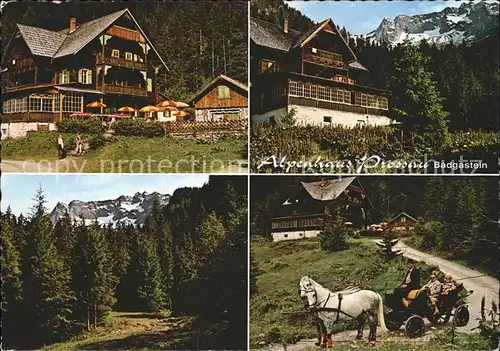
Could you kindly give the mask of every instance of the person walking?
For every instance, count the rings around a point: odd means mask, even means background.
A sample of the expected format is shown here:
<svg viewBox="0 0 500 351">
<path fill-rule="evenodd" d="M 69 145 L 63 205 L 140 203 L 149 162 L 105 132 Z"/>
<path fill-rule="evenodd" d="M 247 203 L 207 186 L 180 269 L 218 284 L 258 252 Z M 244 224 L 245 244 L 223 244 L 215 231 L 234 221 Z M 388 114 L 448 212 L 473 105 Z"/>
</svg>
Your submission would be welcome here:
<svg viewBox="0 0 500 351">
<path fill-rule="evenodd" d="M 58 155 L 59 159 L 62 159 L 66 157 L 65 153 L 64 144 L 64 139 L 63 141 L 62 135 L 59 135 L 57 144 L 58 146 Z"/>
<path fill-rule="evenodd" d="M 81 132 L 77 132 L 75 139 L 76 147 L 76 154 L 78 155 L 82 155 L 83 151 L 83 139 L 80 133 Z"/>
</svg>

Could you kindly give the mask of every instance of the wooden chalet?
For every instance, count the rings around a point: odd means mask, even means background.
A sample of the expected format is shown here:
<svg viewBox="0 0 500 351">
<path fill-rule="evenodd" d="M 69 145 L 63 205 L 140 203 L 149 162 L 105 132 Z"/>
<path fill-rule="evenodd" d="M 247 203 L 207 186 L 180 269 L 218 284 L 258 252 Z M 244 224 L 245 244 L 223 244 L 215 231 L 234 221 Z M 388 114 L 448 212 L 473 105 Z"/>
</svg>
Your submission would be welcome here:
<svg viewBox="0 0 500 351">
<path fill-rule="evenodd" d="M 239 120 L 248 118 L 248 89 L 246 85 L 231 78 L 224 75 L 220 75 L 199 92 L 191 101 L 195 108 L 197 121 L 214 121 L 223 119 L 230 120 Z"/>
<path fill-rule="evenodd" d="M 280 124 L 281 118 L 294 108 L 297 125 L 328 125 L 337 124 L 346 126 L 385 125 L 391 124 L 391 120 L 388 116 L 389 108 L 389 92 L 367 86 L 367 69 L 361 64 L 332 20 L 327 19 L 302 32 L 289 28 L 287 20 L 280 26 L 252 17 L 250 21 L 251 51 L 251 70 L 252 94 L 251 101 L 252 121 L 258 123 Z"/>
<path fill-rule="evenodd" d="M 76 18 L 69 18 L 69 27 L 62 30 L 54 30 L 18 24 L 14 35 L 3 51 L 2 62 L 2 76 L 4 80 L 2 123 L 17 122 L 53 122 L 76 112 L 83 112 L 90 101 L 102 101 L 106 106 L 103 111 L 96 110 L 92 112 L 113 113 L 120 107 L 127 106 L 139 108 L 145 105 L 156 103 L 156 78 L 160 70 L 168 70 L 167 66 L 128 9 L 125 9 L 85 23 L 77 23 Z"/>
<path fill-rule="evenodd" d="M 315 237 L 323 230 L 324 224 L 324 219 L 328 204 L 332 201 L 341 201 L 345 206 L 345 216 L 347 221 L 351 222 L 354 228 L 364 228 L 366 221 L 365 205 L 367 201 L 367 197 L 364 191 L 356 177 L 344 177 L 340 179 L 326 180 L 314 182 L 301 182 L 302 188 L 297 194 L 293 194 L 284 201 L 278 210 L 279 215 L 271 219 L 271 233 L 274 241 L 281 241 Z"/>
<path fill-rule="evenodd" d="M 390 230 L 401 231 L 407 232 L 413 230 L 415 226 L 418 222 L 419 221 L 405 212 L 402 212 L 396 216 L 387 223 L 386 229 Z"/>
</svg>

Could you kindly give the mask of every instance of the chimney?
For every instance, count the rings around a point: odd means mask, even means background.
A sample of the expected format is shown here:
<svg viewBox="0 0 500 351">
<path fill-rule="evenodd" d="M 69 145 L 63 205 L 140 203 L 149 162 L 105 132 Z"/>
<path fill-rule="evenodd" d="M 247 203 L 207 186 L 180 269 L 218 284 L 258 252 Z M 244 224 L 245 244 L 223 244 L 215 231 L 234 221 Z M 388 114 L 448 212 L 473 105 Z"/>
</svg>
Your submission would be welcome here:
<svg viewBox="0 0 500 351">
<path fill-rule="evenodd" d="M 70 18 L 70 22 L 69 33 L 70 33 L 74 32 L 76 28 L 76 18 L 72 17 Z"/>
<path fill-rule="evenodd" d="M 288 33 L 288 20 L 286 17 L 284 20 L 283 29 L 284 33 Z"/>
</svg>

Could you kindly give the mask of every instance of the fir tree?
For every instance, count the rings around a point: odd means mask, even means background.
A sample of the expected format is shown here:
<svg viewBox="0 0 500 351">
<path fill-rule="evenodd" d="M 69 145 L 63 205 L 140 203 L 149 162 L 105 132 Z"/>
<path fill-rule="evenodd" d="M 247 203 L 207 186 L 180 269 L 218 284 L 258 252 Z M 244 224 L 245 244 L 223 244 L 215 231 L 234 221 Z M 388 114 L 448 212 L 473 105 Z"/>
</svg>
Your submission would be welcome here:
<svg viewBox="0 0 500 351">
<path fill-rule="evenodd" d="M 321 248 L 326 251 L 331 252 L 344 250 L 348 248 L 348 241 L 349 231 L 345 223 L 345 218 L 343 214 L 341 206 L 338 204 L 331 204 L 328 209 L 329 210 L 325 215 L 323 231 L 319 235 Z"/>
<path fill-rule="evenodd" d="M 417 47 L 407 44 L 398 47 L 397 54 L 395 58 L 395 75 L 393 79 L 392 89 L 394 93 L 393 100 L 393 111 L 397 119 L 401 121 L 408 129 L 414 131 L 435 133 L 435 142 L 434 149 L 439 150 L 449 144 L 449 138 L 446 118 L 447 114 L 443 107 L 443 101 L 436 86 L 436 82 L 432 81 L 432 75 L 428 68 L 429 59 L 420 52 Z"/>
</svg>

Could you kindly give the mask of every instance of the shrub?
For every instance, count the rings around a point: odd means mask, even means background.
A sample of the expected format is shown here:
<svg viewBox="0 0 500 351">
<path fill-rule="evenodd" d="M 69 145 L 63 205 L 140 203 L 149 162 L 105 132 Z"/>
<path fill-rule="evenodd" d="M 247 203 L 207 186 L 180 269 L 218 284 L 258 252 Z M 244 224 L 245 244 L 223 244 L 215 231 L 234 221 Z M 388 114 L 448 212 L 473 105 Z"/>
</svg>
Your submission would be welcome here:
<svg viewBox="0 0 500 351">
<path fill-rule="evenodd" d="M 103 134 L 97 134 L 92 137 L 89 142 L 89 147 L 91 150 L 100 148 L 100 147 L 104 146 L 107 140 L 104 138 Z"/>
<path fill-rule="evenodd" d="M 438 221 L 427 221 L 429 222 L 419 223 L 415 228 L 415 234 L 421 239 L 419 244 L 420 248 L 437 248 L 440 246 L 442 235 L 445 229 L 443 224 Z"/>
<path fill-rule="evenodd" d="M 348 239 L 350 230 L 345 224 L 345 219 L 341 216 L 338 210 L 334 216 L 330 215 L 326 215 L 325 222 L 325 226 L 323 231 L 319 234 L 320 240 L 320 244 L 322 249 L 329 252 L 340 251 L 344 250 L 348 248 Z"/>
<path fill-rule="evenodd" d="M 96 118 L 91 118 L 83 120 L 71 119 L 65 119 L 61 121 L 56 122 L 56 125 L 59 132 L 75 133 L 79 132 L 89 134 L 100 134 L 104 132 L 101 120 Z"/>
<path fill-rule="evenodd" d="M 113 129 L 117 135 L 130 136 L 158 137 L 166 135 L 165 134 L 164 128 L 159 124 L 143 121 L 145 120 L 122 120 L 118 121 L 113 124 Z"/>
</svg>

